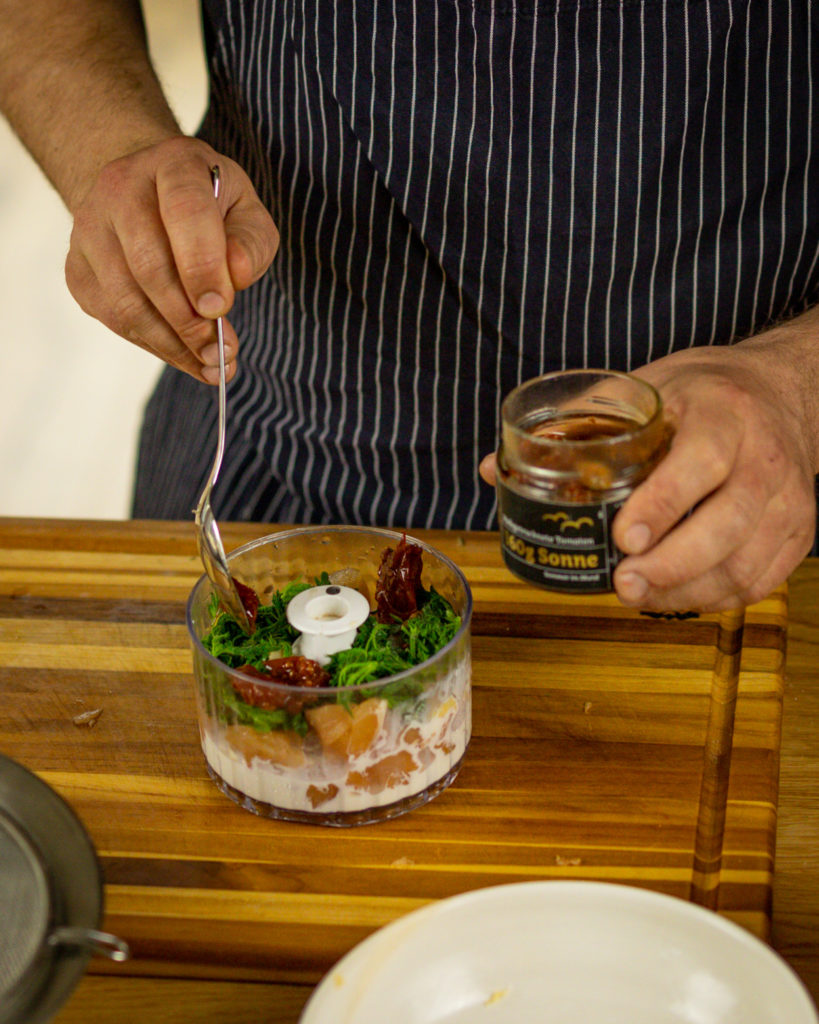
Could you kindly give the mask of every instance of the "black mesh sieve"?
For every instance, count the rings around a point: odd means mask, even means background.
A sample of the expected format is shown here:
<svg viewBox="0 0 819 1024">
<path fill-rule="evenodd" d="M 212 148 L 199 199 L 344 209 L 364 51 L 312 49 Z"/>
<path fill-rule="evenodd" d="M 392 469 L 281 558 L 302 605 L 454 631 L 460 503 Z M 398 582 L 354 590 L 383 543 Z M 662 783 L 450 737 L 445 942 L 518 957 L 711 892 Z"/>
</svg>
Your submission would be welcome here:
<svg viewBox="0 0 819 1024">
<path fill-rule="evenodd" d="M 0 810 L 0 1006 L 8 998 L 33 967 L 46 942 L 51 913 L 51 901 L 46 872 L 37 849 L 23 831 L 6 815 Z"/>
</svg>

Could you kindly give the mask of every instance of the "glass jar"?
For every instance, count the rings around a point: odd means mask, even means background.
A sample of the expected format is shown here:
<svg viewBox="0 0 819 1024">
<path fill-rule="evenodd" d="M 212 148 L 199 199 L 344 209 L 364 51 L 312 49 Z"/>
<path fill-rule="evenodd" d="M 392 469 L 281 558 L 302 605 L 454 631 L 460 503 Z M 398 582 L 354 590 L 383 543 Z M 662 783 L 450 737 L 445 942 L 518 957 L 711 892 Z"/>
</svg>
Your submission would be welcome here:
<svg viewBox="0 0 819 1024">
<path fill-rule="evenodd" d="M 649 384 L 628 374 L 602 370 L 559 371 L 524 382 L 507 396 L 501 408 L 501 441 L 497 456 L 498 511 L 502 553 L 506 566 L 518 577 L 543 588 L 572 593 L 592 593 L 613 591 L 612 573 L 622 555 L 610 536 L 613 518 L 637 485 L 647 477 L 668 450 L 670 437 L 658 392 Z"/>
<path fill-rule="evenodd" d="M 215 612 L 210 581 L 203 575 L 192 590 L 187 609 L 187 624 L 192 647 L 200 736 L 208 771 L 220 789 L 238 804 L 265 817 L 330 826 L 358 825 L 391 819 L 426 803 L 449 786 L 458 773 L 471 736 L 471 590 L 462 572 L 444 555 L 421 540 L 405 538 L 423 552 L 422 586 L 445 597 L 461 620 L 455 637 L 435 654 L 408 670 L 358 685 L 302 687 L 259 679 L 214 657 L 202 641 L 212 626 Z M 374 600 L 379 563 L 385 547 L 395 548 L 403 535 L 389 530 L 351 526 L 300 527 L 262 537 L 228 554 L 230 571 L 266 604 L 287 584 L 328 574 L 331 581 L 324 594 L 354 588 L 370 603 Z M 259 715 L 257 707 L 287 710 Z M 254 706 L 248 706 L 243 694 L 252 694 Z"/>
</svg>

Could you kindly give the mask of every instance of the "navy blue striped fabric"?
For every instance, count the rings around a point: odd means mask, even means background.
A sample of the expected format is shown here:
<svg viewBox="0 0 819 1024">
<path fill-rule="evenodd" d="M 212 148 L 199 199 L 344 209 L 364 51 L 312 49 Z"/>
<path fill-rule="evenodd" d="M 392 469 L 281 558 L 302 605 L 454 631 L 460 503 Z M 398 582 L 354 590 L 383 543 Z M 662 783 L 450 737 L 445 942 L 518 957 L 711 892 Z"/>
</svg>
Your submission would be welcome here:
<svg viewBox="0 0 819 1024">
<path fill-rule="evenodd" d="M 478 460 L 496 447 L 499 401 L 519 380 L 571 365 L 632 369 L 679 348 L 737 341 L 816 302 L 819 283 L 819 165 L 814 157 L 817 16 L 808 0 L 555 0 L 548 2 L 361 0 L 205 0 L 203 11 L 213 95 L 200 135 L 245 166 L 281 230 L 281 250 L 265 278 L 238 299 L 231 318 L 242 340 L 240 371 L 228 391 L 228 449 L 213 503 L 218 517 L 289 522 L 328 521 L 416 527 L 493 528 L 495 495 L 477 477 Z M 148 407 L 134 509 L 135 515 L 187 517 L 208 474 L 216 416 L 213 391 L 168 369 Z"/>
</svg>

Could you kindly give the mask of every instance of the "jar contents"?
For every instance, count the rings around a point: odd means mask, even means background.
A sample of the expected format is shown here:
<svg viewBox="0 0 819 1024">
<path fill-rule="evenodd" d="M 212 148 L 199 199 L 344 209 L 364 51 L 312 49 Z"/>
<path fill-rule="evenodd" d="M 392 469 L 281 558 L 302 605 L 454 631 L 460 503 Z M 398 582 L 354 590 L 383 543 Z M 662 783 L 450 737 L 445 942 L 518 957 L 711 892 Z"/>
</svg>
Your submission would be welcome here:
<svg viewBox="0 0 819 1024">
<path fill-rule="evenodd" d="M 612 574 L 621 556 L 610 535 L 613 518 L 636 486 L 644 480 L 668 450 L 669 432 L 663 421 L 659 395 L 650 385 L 622 373 L 585 370 L 560 372 L 525 382 L 508 396 L 502 407 L 502 436 L 497 458 L 497 484 L 502 553 L 506 566 L 518 577 L 545 588 L 572 593 L 608 592 L 613 589 Z"/>
</svg>

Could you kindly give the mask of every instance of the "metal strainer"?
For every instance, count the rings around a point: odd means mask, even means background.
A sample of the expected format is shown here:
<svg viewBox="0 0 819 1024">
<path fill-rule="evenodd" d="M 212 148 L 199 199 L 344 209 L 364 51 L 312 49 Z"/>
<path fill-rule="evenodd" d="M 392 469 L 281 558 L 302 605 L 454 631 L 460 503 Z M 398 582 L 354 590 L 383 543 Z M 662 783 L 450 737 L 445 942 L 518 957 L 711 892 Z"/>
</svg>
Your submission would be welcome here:
<svg viewBox="0 0 819 1024">
<path fill-rule="evenodd" d="M 83 828 L 66 803 L 41 780 L 7 758 L 0 756 L 0 1024 L 35 1024 L 53 1017 L 78 981 L 92 952 L 99 952 L 117 961 L 128 958 L 128 946 L 115 936 L 97 930 L 102 911 L 102 881 L 95 853 Z"/>
<path fill-rule="evenodd" d="M 45 872 L 39 857 L 12 820 L 5 813 L 0 812 L 0 923 L 0 1005 L 6 1004 L 15 990 L 21 987 L 28 973 L 32 970 L 47 939 L 50 900 Z"/>
</svg>

